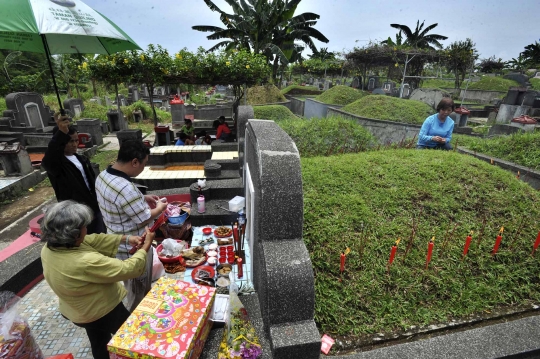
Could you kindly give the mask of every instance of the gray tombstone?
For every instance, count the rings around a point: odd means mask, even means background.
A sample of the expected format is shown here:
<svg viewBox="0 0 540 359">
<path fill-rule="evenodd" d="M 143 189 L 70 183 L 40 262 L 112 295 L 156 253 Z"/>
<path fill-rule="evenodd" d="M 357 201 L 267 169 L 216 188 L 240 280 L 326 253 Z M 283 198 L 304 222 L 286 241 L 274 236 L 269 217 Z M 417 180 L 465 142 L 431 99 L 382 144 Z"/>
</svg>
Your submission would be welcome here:
<svg viewBox="0 0 540 359">
<path fill-rule="evenodd" d="M 98 105 L 102 105 L 102 101 L 100 97 L 94 97 L 89 100 L 91 102 L 97 103 Z"/>
<path fill-rule="evenodd" d="M 525 75 L 520 73 L 510 73 L 503 76 L 504 79 L 508 79 L 513 80 L 519 83 L 520 86 L 527 86 L 528 80 L 529 80 L 528 76 Z"/>
<path fill-rule="evenodd" d="M 176 125 L 183 125 L 186 113 L 186 106 L 183 104 L 171 104 L 170 106 L 172 118 L 172 122 L 173 126 Z"/>
<path fill-rule="evenodd" d="M 354 77 L 352 81 L 351 86 L 352 87 L 357 89 L 360 88 L 360 81 L 358 77 Z"/>
<path fill-rule="evenodd" d="M 312 77 L 311 76 L 308 80 L 308 84 L 311 85 L 313 85 L 314 81 L 314 78 Z"/>
<path fill-rule="evenodd" d="M 84 109 L 84 105 L 83 100 L 75 98 L 72 98 L 64 100 L 63 105 L 64 109 L 69 110 L 71 114 L 75 117 L 80 117 Z"/>
<path fill-rule="evenodd" d="M 319 82 L 320 81 L 316 80 L 314 81 L 313 81 L 312 85 L 317 88 L 319 87 Z"/>
<path fill-rule="evenodd" d="M 113 103 L 112 102 L 108 96 L 105 96 L 105 106 L 108 107 L 112 107 Z"/>
<path fill-rule="evenodd" d="M 410 90 L 410 85 L 408 83 L 404 83 L 406 84 L 403 84 L 403 89 L 401 97 L 404 98 L 408 98 L 410 96 L 411 88 Z"/>
<path fill-rule="evenodd" d="M 23 176 L 28 174 L 34 171 L 33 167 L 32 167 L 29 155 L 23 146 L 18 142 L 11 144 L 4 142 L 0 142 L 0 163 L 4 172 L 4 176 Z"/>
<path fill-rule="evenodd" d="M 49 123 L 50 115 L 44 104 L 42 96 L 37 93 L 31 92 L 19 92 L 17 93 L 10 93 L 5 98 L 8 111 L 4 111 L 4 116 L 9 110 L 9 117 L 11 117 L 15 120 L 14 125 L 19 127 L 24 126 L 34 127 L 41 132 Z"/>
<path fill-rule="evenodd" d="M 336 86 L 341 85 L 341 80 L 337 79 L 336 82 Z"/>
<path fill-rule="evenodd" d="M 91 135 L 92 145 L 96 145 L 99 146 L 103 144 L 103 138 L 102 133 L 101 120 L 97 119 L 82 119 L 77 122 L 77 129 L 79 133 L 87 133 Z"/>
<path fill-rule="evenodd" d="M 123 114 L 122 111 L 118 111 L 117 109 L 112 109 L 107 112 L 108 121 L 109 123 L 109 128 L 111 132 L 115 132 L 128 129 L 128 125 L 126 120 L 125 119 Z"/>
<path fill-rule="evenodd" d="M 143 96 L 145 97 L 149 97 L 149 93 L 148 89 L 146 85 L 143 85 L 142 88 Z"/>
<path fill-rule="evenodd" d="M 383 90 L 386 94 L 393 94 L 395 86 L 394 82 L 390 81 L 386 81 L 382 84 L 382 88 Z"/>
<path fill-rule="evenodd" d="M 185 105 L 185 115 L 194 115 L 195 107 L 194 105 Z"/>
<path fill-rule="evenodd" d="M 374 76 L 370 76 L 369 78 L 368 76 L 368 83 L 367 90 L 370 91 L 374 90 L 374 89 L 379 87 L 378 81 L 378 77 Z"/>
</svg>

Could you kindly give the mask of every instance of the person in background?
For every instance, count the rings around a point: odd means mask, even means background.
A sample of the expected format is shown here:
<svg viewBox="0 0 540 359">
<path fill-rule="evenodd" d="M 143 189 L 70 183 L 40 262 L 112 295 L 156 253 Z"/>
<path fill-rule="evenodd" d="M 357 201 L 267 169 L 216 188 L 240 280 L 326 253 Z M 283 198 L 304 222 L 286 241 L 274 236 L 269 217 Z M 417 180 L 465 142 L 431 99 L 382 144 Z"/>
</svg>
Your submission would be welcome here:
<svg viewBox="0 0 540 359">
<path fill-rule="evenodd" d="M 69 118 L 56 113 L 54 117 L 57 126 L 53 130 L 53 136 L 48 146 L 42 161 L 43 166 L 47 172 L 49 179 L 54 190 L 58 201 L 72 200 L 89 206 L 93 212 L 93 221 L 89 224 L 87 229 L 89 234 L 96 233 L 105 233 L 106 230 L 96 197 L 95 186 L 96 175 L 87 157 L 77 154 L 77 150 L 79 142 L 77 131 L 70 124 Z"/>
<path fill-rule="evenodd" d="M 231 136 L 231 131 L 225 121 L 225 117 L 224 116 L 220 116 L 218 120 L 219 122 L 217 129 L 216 139 L 224 140 L 228 140 Z"/>
<path fill-rule="evenodd" d="M 195 145 L 210 145 L 212 141 L 212 140 L 211 136 L 206 133 L 206 131 L 202 130 L 204 131 L 200 131 L 197 135 L 197 140 L 195 141 Z"/>
<path fill-rule="evenodd" d="M 448 97 L 444 97 L 439 103 L 437 107 L 437 113 L 426 118 L 421 128 L 418 136 L 417 149 L 434 149 L 451 150 L 453 149 L 450 143 L 454 126 L 454 121 L 448 116 L 454 111 L 455 107 L 453 100 Z"/>
<path fill-rule="evenodd" d="M 192 126 L 192 122 L 190 119 L 186 118 L 184 120 L 185 124 L 180 128 L 179 132 L 181 133 L 185 133 L 189 139 L 194 141 L 194 127 Z"/>
<path fill-rule="evenodd" d="M 178 135 L 179 139 L 175 142 L 175 146 L 193 145 L 196 143 L 190 139 L 185 133 L 181 132 L 179 132 Z"/>
<path fill-rule="evenodd" d="M 124 306 L 122 300 L 126 295 L 126 291 L 119 281 L 137 277 L 144 272 L 147 255 L 155 235 L 147 230 L 144 241 L 140 236 L 101 234 L 87 234 L 87 227 L 92 221 L 93 212 L 88 206 L 68 200 L 56 204 L 47 210 L 41 225 L 42 239 L 46 244 L 41 251 L 41 259 L 45 279 L 59 299 L 59 312 L 77 326 L 85 328 L 89 339 L 94 359 L 108 359 L 107 343 L 131 314 Z M 143 246 L 132 257 L 124 261 L 114 258 L 118 248 L 122 243 Z"/>
<path fill-rule="evenodd" d="M 143 195 L 131 180 L 132 177 L 136 177 L 144 170 L 150 151 L 140 140 L 128 140 L 121 143 L 116 162 L 100 173 L 96 180 L 96 188 L 97 198 L 108 233 L 142 236 L 146 226 L 153 223 L 154 219 L 160 215 L 167 207 L 167 202 L 162 200 L 157 196 Z M 146 270 L 140 277 L 132 279 L 125 284 L 128 290 L 128 309 L 132 312 L 151 288 L 153 249 L 147 253 Z M 131 246 L 125 243 L 118 248 L 117 259 L 128 259 Z"/>
</svg>

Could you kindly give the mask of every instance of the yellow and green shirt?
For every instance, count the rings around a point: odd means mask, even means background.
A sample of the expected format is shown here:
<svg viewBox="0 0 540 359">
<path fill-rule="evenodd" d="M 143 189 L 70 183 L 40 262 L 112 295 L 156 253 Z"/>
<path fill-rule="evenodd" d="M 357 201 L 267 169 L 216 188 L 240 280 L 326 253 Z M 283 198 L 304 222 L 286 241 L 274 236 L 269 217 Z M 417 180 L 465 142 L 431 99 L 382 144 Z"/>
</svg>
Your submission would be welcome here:
<svg viewBox="0 0 540 359">
<path fill-rule="evenodd" d="M 130 258 L 123 261 L 115 258 L 122 236 L 110 234 L 94 234 L 86 236 L 84 241 L 79 247 L 50 249 L 45 245 L 41 252 L 44 277 L 51 288 L 59 298 L 59 311 L 67 318 L 75 323 L 90 323 L 104 316 L 114 309 L 127 294 L 126 290 L 120 281 L 140 276 L 144 271 L 147 254 L 145 250 L 139 250 Z"/>
</svg>

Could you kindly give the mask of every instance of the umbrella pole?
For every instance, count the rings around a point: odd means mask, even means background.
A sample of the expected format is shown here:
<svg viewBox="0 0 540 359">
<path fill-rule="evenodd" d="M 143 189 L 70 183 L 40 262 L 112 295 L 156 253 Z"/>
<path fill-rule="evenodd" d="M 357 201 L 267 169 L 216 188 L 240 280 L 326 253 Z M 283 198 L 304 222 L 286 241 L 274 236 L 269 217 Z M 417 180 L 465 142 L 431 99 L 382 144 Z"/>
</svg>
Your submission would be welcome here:
<svg viewBox="0 0 540 359">
<path fill-rule="evenodd" d="M 41 34 L 41 36 L 45 51 L 49 68 L 53 82 L 61 114 L 65 116 L 65 112 L 62 106 L 62 105 L 57 84 L 55 78 L 53 69 L 50 57 L 50 52 L 46 38 L 44 34 Z"/>
</svg>

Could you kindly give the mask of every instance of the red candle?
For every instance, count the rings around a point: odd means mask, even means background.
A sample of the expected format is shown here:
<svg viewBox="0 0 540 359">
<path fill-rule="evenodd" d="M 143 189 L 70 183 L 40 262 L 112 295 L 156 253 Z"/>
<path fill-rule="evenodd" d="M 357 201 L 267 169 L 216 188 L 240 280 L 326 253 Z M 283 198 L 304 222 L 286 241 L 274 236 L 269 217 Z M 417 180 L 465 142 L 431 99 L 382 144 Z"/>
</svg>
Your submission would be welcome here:
<svg viewBox="0 0 540 359">
<path fill-rule="evenodd" d="M 433 250 L 435 237 L 432 237 L 428 244 L 428 250 L 426 258 L 426 264 L 425 268 L 428 269 L 428 266 L 431 260 L 432 256 L 432 252 Z"/>
<path fill-rule="evenodd" d="M 237 250 L 241 249 L 239 247 L 238 249 L 239 237 L 238 227 L 236 223 L 235 224 L 233 227 L 233 235 L 234 245 Z"/>
<path fill-rule="evenodd" d="M 346 255 L 343 253 L 341 253 L 340 258 L 340 272 L 341 274 L 344 270 L 345 262 Z"/>
<path fill-rule="evenodd" d="M 470 243 L 471 245 L 473 231 L 471 231 L 471 232 L 466 238 L 466 240 L 463 253 L 463 257 L 467 255 L 469 249 Z"/>
<path fill-rule="evenodd" d="M 500 245 L 500 244 L 502 240 L 502 234 L 504 230 L 504 227 L 501 227 L 501 228 L 497 237 L 496 236 L 496 241 L 495 243 L 491 255 L 492 253 L 492 256 L 496 254 Z"/>
<path fill-rule="evenodd" d="M 237 258 L 237 262 L 238 274 L 237 273 L 238 278 L 242 278 L 243 276 L 243 262 L 241 257 Z"/>
<path fill-rule="evenodd" d="M 395 255 L 397 251 L 397 247 L 400 241 L 400 238 L 398 238 L 398 239 L 395 243 L 391 248 L 390 259 L 389 257 L 388 266 L 389 266 L 393 263 L 395 256 Z"/>
<path fill-rule="evenodd" d="M 534 244 L 532 253 L 530 254 L 533 255 L 534 255 L 534 253 L 540 244 L 540 231 L 539 231 L 538 235 Z"/>
</svg>

